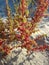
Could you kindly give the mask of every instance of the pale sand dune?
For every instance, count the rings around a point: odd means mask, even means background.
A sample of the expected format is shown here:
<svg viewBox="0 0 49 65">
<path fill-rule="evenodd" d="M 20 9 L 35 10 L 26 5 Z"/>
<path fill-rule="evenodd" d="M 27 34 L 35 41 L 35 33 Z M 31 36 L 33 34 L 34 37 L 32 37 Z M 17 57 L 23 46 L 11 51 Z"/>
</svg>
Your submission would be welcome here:
<svg viewBox="0 0 49 65">
<path fill-rule="evenodd" d="M 36 52 L 32 52 L 31 54 L 27 54 L 26 52 L 27 50 L 23 48 L 24 49 L 18 48 L 16 49 L 14 49 L 6 58 L 1 60 L 0 63 L 1 65 L 49 65 L 49 52 L 46 51 L 42 52 L 38 52 L 40 51 Z M 3 64 L 1 64 L 1 63 L 2 63 Z"/>
</svg>

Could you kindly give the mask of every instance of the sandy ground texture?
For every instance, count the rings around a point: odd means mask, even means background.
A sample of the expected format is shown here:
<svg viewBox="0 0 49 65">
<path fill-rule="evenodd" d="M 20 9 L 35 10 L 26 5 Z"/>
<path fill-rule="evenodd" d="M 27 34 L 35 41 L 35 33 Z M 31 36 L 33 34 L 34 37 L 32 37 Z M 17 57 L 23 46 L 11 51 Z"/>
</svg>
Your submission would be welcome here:
<svg viewBox="0 0 49 65">
<path fill-rule="evenodd" d="M 40 52 L 40 51 L 29 53 L 31 54 L 27 54 L 26 50 L 27 51 L 25 48 L 21 49 L 22 48 L 16 48 L 18 49 L 13 49 L 10 54 L 3 59 L 4 58 L 1 59 L 0 57 L 0 65 L 49 65 L 49 51 Z"/>
</svg>

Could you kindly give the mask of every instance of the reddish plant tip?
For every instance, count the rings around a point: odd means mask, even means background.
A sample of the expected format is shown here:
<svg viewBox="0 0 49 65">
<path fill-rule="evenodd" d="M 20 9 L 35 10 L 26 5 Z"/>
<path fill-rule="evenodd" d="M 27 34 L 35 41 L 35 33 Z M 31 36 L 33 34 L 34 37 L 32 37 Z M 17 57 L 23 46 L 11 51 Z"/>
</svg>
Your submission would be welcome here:
<svg viewBox="0 0 49 65">
<path fill-rule="evenodd" d="M 0 47 L 3 43 L 3 40 L 1 38 L 0 41 Z"/>
<path fill-rule="evenodd" d="M 49 50 L 49 45 L 40 45 L 40 46 L 33 48 L 32 47 L 32 51 L 40 51 Z"/>
</svg>

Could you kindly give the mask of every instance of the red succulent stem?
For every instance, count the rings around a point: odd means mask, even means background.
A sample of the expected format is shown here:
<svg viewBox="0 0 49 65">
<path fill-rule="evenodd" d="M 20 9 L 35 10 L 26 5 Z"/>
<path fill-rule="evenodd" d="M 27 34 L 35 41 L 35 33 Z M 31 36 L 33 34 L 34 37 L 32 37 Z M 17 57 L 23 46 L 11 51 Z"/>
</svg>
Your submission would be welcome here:
<svg viewBox="0 0 49 65">
<path fill-rule="evenodd" d="M 24 16 L 25 9 L 25 5 L 23 4 L 25 4 L 25 0 L 21 0 L 22 2 L 22 16 Z"/>
<path fill-rule="evenodd" d="M 40 51 L 49 50 L 49 45 L 40 45 L 40 46 L 33 48 L 32 47 L 32 51 Z"/>
</svg>

